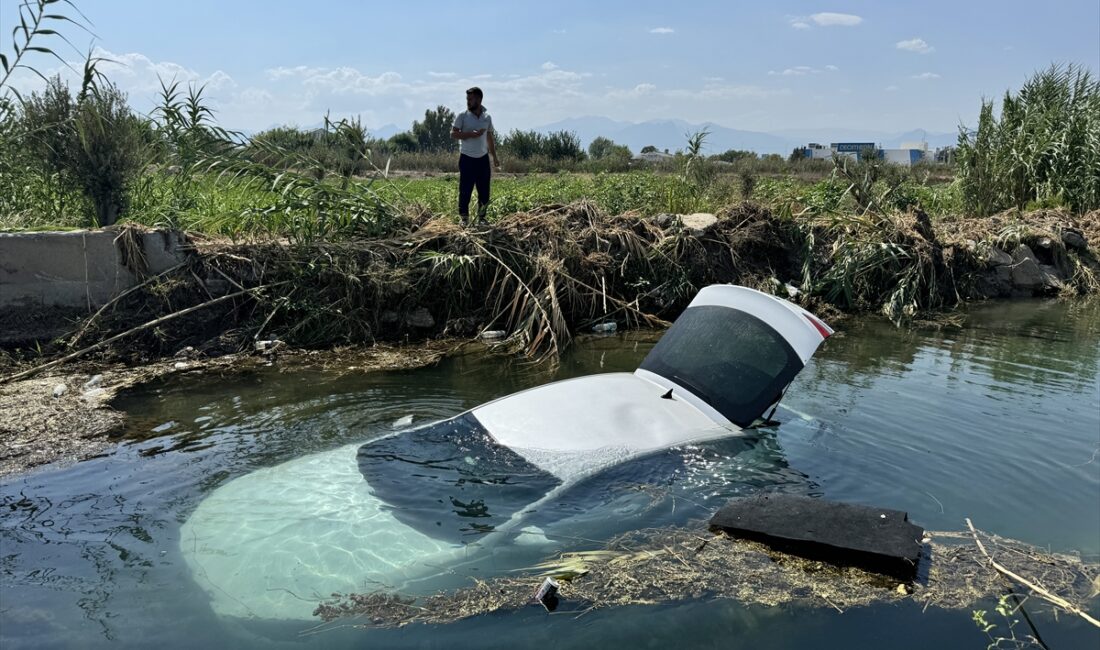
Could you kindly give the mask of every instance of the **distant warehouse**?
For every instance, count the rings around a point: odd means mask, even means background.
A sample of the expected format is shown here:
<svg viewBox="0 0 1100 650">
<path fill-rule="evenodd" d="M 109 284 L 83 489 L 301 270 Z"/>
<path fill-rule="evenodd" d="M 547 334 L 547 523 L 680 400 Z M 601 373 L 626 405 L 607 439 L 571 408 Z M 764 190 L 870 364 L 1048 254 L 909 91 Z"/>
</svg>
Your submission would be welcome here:
<svg viewBox="0 0 1100 650">
<path fill-rule="evenodd" d="M 817 143 L 811 143 L 797 150 L 804 159 L 818 159 L 831 160 L 834 156 L 850 158 L 857 161 L 861 159 L 870 152 L 879 158 L 893 164 L 910 166 L 926 158 L 928 151 L 927 143 L 903 143 L 900 149 L 885 149 L 872 142 L 841 142 L 831 144 L 827 147 Z"/>
</svg>

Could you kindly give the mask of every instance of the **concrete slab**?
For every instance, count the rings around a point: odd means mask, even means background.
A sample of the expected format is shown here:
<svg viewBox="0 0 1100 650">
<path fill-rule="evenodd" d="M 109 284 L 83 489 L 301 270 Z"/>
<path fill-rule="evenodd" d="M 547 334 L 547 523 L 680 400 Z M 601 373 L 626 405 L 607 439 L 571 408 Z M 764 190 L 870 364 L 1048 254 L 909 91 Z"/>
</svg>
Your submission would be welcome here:
<svg viewBox="0 0 1100 650">
<path fill-rule="evenodd" d="M 0 233 L 0 308 L 53 307 L 82 307 L 87 310 L 100 306 L 140 281 L 138 275 L 124 265 L 116 243 L 117 231 L 107 229 L 91 231 Z M 156 274 L 184 261 L 191 248 L 184 234 L 171 231 L 155 231 L 142 234 L 142 249 L 148 264 L 147 273 Z"/>
<path fill-rule="evenodd" d="M 909 581 L 914 580 L 923 547 L 924 529 L 909 522 L 906 512 L 837 502 L 795 495 L 771 494 L 731 500 L 713 516 L 710 522 L 711 530 L 725 532 L 736 537 L 762 542 L 782 552 L 841 566 L 851 566 Z"/>
</svg>

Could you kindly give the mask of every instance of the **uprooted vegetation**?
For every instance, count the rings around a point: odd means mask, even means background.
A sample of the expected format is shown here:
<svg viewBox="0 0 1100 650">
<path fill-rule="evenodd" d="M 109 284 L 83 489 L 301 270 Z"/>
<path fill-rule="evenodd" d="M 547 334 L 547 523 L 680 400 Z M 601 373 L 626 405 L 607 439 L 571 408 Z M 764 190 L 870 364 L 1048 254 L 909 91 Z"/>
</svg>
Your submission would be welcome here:
<svg viewBox="0 0 1100 650">
<path fill-rule="evenodd" d="M 240 351 L 263 339 L 278 339 L 301 348 L 443 337 L 473 337 L 488 329 L 508 333 L 506 349 L 522 351 L 532 359 L 553 358 L 579 330 L 610 320 L 629 327 L 659 326 L 677 315 L 701 287 L 714 283 L 738 283 L 788 297 L 829 318 L 840 312 L 879 311 L 898 321 L 969 299 L 1015 295 L 1090 294 L 1100 289 L 1100 267 L 1088 243 L 1100 240 L 1100 214 L 1076 218 L 1062 211 L 1021 214 L 1012 212 L 981 219 L 932 221 L 919 210 L 896 215 L 790 217 L 747 202 L 709 217 L 605 215 L 589 202 L 513 214 L 481 232 L 461 228 L 448 219 L 422 214 L 410 216 L 402 234 L 385 238 L 349 239 L 293 244 L 270 240 L 248 243 L 196 240 L 197 254 L 178 268 L 152 278 L 82 324 L 77 334 L 55 342 L 42 353 L 56 356 L 107 341 L 122 345 L 96 347 L 135 362 L 171 355 L 189 345 L 210 356 Z"/>
<path fill-rule="evenodd" d="M 777 552 L 762 544 L 687 528 L 636 530 L 611 540 L 604 549 L 564 554 L 515 575 L 473 581 L 471 586 L 418 598 L 383 591 L 360 594 L 336 594 L 319 605 L 314 614 L 324 620 L 373 627 L 399 627 L 413 623 L 442 624 L 488 613 L 518 609 L 533 604 L 532 595 L 545 576 L 560 580 L 560 597 L 577 614 L 589 609 L 631 605 L 648 605 L 690 599 L 732 598 L 745 603 L 772 606 L 791 603 L 839 609 L 911 600 L 924 607 L 966 610 L 977 603 L 1007 593 L 1017 593 L 1026 600 L 1029 588 L 1040 590 L 1029 608 L 1035 610 L 1040 599 L 1050 596 L 1063 610 L 1085 612 L 1100 587 L 1100 567 L 1070 555 L 1053 554 L 1017 541 L 979 533 L 931 533 L 927 557 L 922 560 L 924 577 L 912 584 L 900 584 L 895 580 L 849 567 L 840 567 Z M 1011 586 L 991 565 L 986 548 L 1000 565 L 1031 585 Z"/>
</svg>

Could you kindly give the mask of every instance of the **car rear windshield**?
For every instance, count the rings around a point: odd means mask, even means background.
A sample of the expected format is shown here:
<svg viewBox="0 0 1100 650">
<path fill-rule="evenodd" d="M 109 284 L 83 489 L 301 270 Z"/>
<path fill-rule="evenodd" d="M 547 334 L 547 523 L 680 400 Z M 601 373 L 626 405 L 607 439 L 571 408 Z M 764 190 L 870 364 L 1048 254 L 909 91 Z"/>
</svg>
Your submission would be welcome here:
<svg viewBox="0 0 1100 650">
<path fill-rule="evenodd" d="M 513 451 L 495 442 L 474 415 L 467 413 L 422 428 L 366 443 L 359 448 L 357 458 L 360 471 L 374 493 L 401 522 L 426 535 L 453 543 L 466 543 L 504 523 L 523 508 L 537 501 L 561 483 L 557 478 L 533 465 Z"/>
<path fill-rule="evenodd" d="M 647 356 L 640 367 L 671 380 L 687 389 L 706 402 L 735 424 L 745 427 L 761 416 L 769 406 L 778 400 L 782 392 L 804 366 L 801 360 L 784 338 L 764 321 L 740 310 L 718 306 L 696 306 L 686 310 Z"/>
</svg>

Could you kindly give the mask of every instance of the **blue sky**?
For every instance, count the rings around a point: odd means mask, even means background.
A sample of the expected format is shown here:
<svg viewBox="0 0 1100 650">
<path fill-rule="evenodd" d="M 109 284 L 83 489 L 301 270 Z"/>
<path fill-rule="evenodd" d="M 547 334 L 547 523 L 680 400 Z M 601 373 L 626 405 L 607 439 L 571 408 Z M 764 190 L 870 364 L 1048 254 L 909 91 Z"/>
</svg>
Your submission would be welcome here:
<svg viewBox="0 0 1100 650">
<path fill-rule="evenodd" d="M 280 123 L 312 125 L 329 109 L 337 116 L 359 115 L 370 128 L 392 123 L 404 126 L 438 103 L 461 108 L 466 86 L 481 85 L 498 129 L 528 128 L 570 117 L 597 115 L 628 121 L 675 118 L 759 131 L 821 128 L 953 131 L 960 122 L 973 123 L 981 97 L 998 96 L 1050 62 L 1075 62 L 1100 72 L 1100 0 L 870 2 L 538 2 L 293 2 L 278 0 L 192 0 L 188 2 L 117 0 L 74 0 L 91 21 L 100 53 L 119 63 L 104 68 L 140 111 L 152 108 L 159 76 L 203 83 L 223 125 L 256 131 Z M 16 0 L 0 0 L 2 47 L 8 50 Z M 90 36 L 68 31 L 81 50 L 93 44 Z M 18 86 L 30 90 L 38 81 L 24 76 Z M 39 58 L 43 69 L 56 66 Z"/>
</svg>

